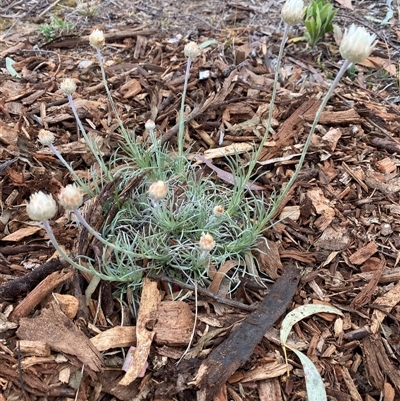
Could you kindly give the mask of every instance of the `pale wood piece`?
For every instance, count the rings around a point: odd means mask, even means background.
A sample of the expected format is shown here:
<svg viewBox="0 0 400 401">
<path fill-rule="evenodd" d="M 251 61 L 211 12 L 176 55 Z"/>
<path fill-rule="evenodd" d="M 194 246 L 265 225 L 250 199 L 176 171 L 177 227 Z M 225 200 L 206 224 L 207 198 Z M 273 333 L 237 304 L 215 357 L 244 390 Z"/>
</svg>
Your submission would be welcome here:
<svg viewBox="0 0 400 401">
<path fill-rule="evenodd" d="M 144 279 L 139 312 L 136 329 L 137 339 L 137 347 L 134 353 L 134 359 L 133 363 L 119 383 L 117 387 L 122 386 L 127 386 L 133 382 L 140 375 L 148 357 L 155 332 L 154 328 L 158 317 L 158 312 L 161 296 L 157 288 L 157 282 L 152 282 L 148 279 Z"/>
<path fill-rule="evenodd" d="M 395 397 L 395 391 L 393 387 L 390 383 L 386 382 L 385 382 L 383 390 L 383 400 L 386 401 L 394 401 Z"/>
<path fill-rule="evenodd" d="M 125 347 L 136 346 L 137 337 L 136 336 L 136 326 L 117 326 L 109 329 L 101 333 L 90 339 L 93 345 L 100 351 L 105 351 L 112 348 L 121 348 Z"/>
<path fill-rule="evenodd" d="M 279 380 L 280 379 L 275 378 L 274 379 L 264 380 L 257 383 L 259 397 L 260 401 L 283 401 L 283 399 L 281 393 L 281 386 Z"/>
<path fill-rule="evenodd" d="M 368 191 L 368 187 L 364 181 L 365 177 L 365 173 L 364 172 L 361 168 L 353 170 L 344 162 L 342 164 L 344 171 L 348 173 L 366 192 Z"/>
<path fill-rule="evenodd" d="M 21 318 L 20 325 L 16 333 L 21 340 L 40 341 L 45 341 L 52 349 L 65 354 L 74 356 L 85 365 L 85 370 L 90 375 L 93 380 L 97 379 L 95 372 L 100 372 L 103 368 L 103 360 L 102 356 L 89 340 L 71 320 L 63 313 L 55 302 L 52 302 L 47 309 L 42 309 L 41 314 L 33 318 Z"/>
<path fill-rule="evenodd" d="M 54 363 L 55 359 L 56 358 L 52 355 L 48 356 L 42 357 L 35 356 L 31 356 L 23 358 L 21 362 L 21 368 L 25 370 L 32 366 L 45 364 Z"/>
<path fill-rule="evenodd" d="M 350 109 L 342 111 L 329 111 L 327 110 L 323 111 L 319 120 L 319 124 L 324 125 L 341 125 L 358 124 L 363 121 L 359 114 L 353 109 Z M 305 113 L 303 117 L 306 122 L 311 123 L 314 121 L 315 115 L 314 111 L 310 111 Z"/>
<path fill-rule="evenodd" d="M 57 301 L 59 305 L 61 310 L 68 318 L 73 319 L 74 319 L 78 311 L 79 305 L 79 300 L 73 296 L 71 295 L 55 293 L 56 294 L 53 294 Z"/>
<path fill-rule="evenodd" d="M 19 352 L 20 352 L 22 356 L 36 356 L 43 357 L 50 356 L 51 352 L 49 345 L 45 342 L 41 341 L 20 340 L 18 344 L 19 344 Z"/>
<path fill-rule="evenodd" d="M 15 309 L 10 316 L 10 320 L 14 322 L 19 321 L 23 317 L 28 316 L 32 310 L 57 287 L 61 284 L 71 279 L 74 273 L 73 271 L 66 272 L 57 272 L 59 271 L 53 273 L 47 277 L 32 291 L 27 295 L 24 299 Z"/>
<path fill-rule="evenodd" d="M 387 174 L 395 172 L 397 167 L 396 168 L 396 164 L 389 158 L 387 157 L 383 159 L 376 162 L 376 165 L 377 167 L 382 173 Z"/>
<path fill-rule="evenodd" d="M 378 305 L 385 311 L 374 310 L 372 315 L 371 322 L 371 332 L 375 334 L 381 331 L 381 324 L 384 319 L 387 315 L 387 313 L 390 313 L 393 307 L 397 305 L 400 301 L 400 280 L 396 285 L 392 287 L 389 291 L 382 296 L 375 299 L 373 303 L 374 305 Z"/>
<path fill-rule="evenodd" d="M 359 249 L 349 257 L 349 260 L 352 264 L 359 265 L 363 263 L 368 259 L 374 254 L 377 252 L 378 248 L 375 242 L 371 242 Z"/>
<path fill-rule="evenodd" d="M 279 250 L 278 243 L 274 241 L 270 240 L 264 240 L 264 238 L 257 242 L 256 247 L 256 254 L 257 258 L 260 268 L 263 272 L 267 273 L 269 277 L 273 280 L 277 280 L 279 276 L 278 273 L 278 269 L 282 270 L 283 267 Z"/>
<path fill-rule="evenodd" d="M 352 400 L 355 401 L 363 401 L 361 396 L 358 391 L 348 370 L 346 367 L 342 366 L 343 367 L 337 367 L 342 371 L 342 375 L 344 382 L 346 385 L 349 391 Z"/>
</svg>

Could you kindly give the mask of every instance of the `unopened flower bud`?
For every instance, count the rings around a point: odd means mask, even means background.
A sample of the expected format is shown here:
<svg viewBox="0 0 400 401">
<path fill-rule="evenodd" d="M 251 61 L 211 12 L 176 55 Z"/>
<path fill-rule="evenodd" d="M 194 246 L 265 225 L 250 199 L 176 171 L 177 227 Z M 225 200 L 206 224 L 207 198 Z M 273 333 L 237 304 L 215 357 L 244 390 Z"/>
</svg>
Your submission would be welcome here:
<svg viewBox="0 0 400 401">
<path fill-rule="evenodd" d="M 166 197 L 168 191 L 168 187 L 164 181 L 158 181 L 156 182 L 151 184 L 148 191 L 149 197 L 151 200 L 157 202 L 161 200 Z"/>
<path fill-rule="evenodd" d="M 150 119 L 148 119 L 145 124 L 145 129 L 150 132 L 154 131 L 155 127 L 156 127 L 154 121 Z"/>
<path fill-rule="evenodd" d="M 353 63 L 358 63 L 363 61 L 369 56 L 373 49 L 376 43 L 375 41 L 376 35 L 370 35 L 364 27 L 356 27 L 353 23 L 350 28 L 351 29 L 346 29 L 341 41 L 340 48 L 340 52 L 343 58 Z"/>
<path fill-rule="evenodd" d="M 221 205 L 216 205 L 213 209 L 213 213 L 215 217 L 221 217 L 223 214 L 225 210 L 223 206 Z"/>
<path fill-rule="evenodd" d="M 40 191 L 31 195 L 29 202 L 27 205 L 27 214 L 31 220 L 39 221 L 43 221 L 48 220 L 54 217 L 57 211 L 57 207 L 56 203 L 54 199 L 51 195 L 47 195 Z"/>
<path fill-rule="evenodd" d="M 199 243 L 199 247 L 201 251 L 205 252 L 209 252 L 215 248 L 216 244 L 214 239 L 212 235 L 208 233 L 202 233 Z"/>
<path fill-rule="evenodd" d="M 67 210 L 74 210 L 79 208 L 83 203 L 83 192 L 74 184 L 70 184 L 63 188 L 62 188 L 58 197 L 59 203 Z"/>
<path fill-rule="evenodd" d="M 65 78 L 60 85 L 60 89 L 64 94 L 68 95 L 73 94 L 76 90 L 76 85 L 72 78 Z"/>
<path fill-rule="evenodd" d="M 47 146 L 53 143 L 55 138 L 53 133 L 51 131 L 43 129 L 41 129 L 38 134 L 38 138 L 39 140 L 42 144 Z"/>
<path fill-rule="evenodd" d="M 301 22 L 303 19 L 305 9 L 303 0 L 287 0 L 283 6 L 281 12 L 281 16 L 283 21 L 287 24 L 291 26 L 295 25 Z"/>
<path fill-rule="evenodd" d="M 200 53 L 200 49 L 197 43 L 193 42 L 190 42 L 186 44 L 184 48 L 184 53 L 186 57 L 193 59 L 197 57 Z"/>
<path fill-rule="evenodd" d="M 92 46 L 96 48 L 100 48 L 104 46 L 105 42 L 105 38 L 102 30 L 96 29 L 94 29 L 92 33 L 91 33 L 89 37 L 89 41 Z"/>
</svg>

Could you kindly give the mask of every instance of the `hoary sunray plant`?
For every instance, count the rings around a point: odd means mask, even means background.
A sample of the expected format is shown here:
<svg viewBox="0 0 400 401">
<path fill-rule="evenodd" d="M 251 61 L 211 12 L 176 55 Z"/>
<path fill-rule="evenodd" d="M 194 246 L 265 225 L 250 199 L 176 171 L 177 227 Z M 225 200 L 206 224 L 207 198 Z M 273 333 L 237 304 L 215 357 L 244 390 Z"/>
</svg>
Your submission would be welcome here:
<svg viewBox="0 0 400 401">
<path fill-rule="evenodd" d="M 154 122 L 150 120 L 145 123 L 146 135 L 139 136 L 137 132 L 126 129 L 119 115 L 107 84 L 101 51 L 105 43 L 103 32 L 96 30 L 90 35 L 90 43 L 96 50 L 104 84 L 113 111 L 118 122 L 123 140 L 109 163 L 104 160 L 96 143 L 86 132 L 76 110 L 72 95 L 77 90 L 73 80 L 67 78 L 61 85 L 61 90 L 66 94 L 82 134 L 97 162 L 92 172 L 93 182 L 83 182 L 52 145 L 54 138 L 48 131 L 40 131 L 39 139 L 44 145 L 48 145 L 70 172 L 77 185 L 69 185 L 59 193 L 59 203 L 67 210 L 72 210 L 85 228 L 104 245 L 101 260 L 92 260 L 85 256 L 69 256 L 58 244 L 51 230 L 49 219 L 53 218 L 57 210 L 56 203 L 52 196 L 41 192 L 33 194 L 27 206 L 28 215 L 33 220 L 41 221 L 57 251 L 74 267 L 94 275 L 98 278 L 123 283 L 134 288 L 139 288 L 147 272 L 164 272 L 181 280 L 205 284 L 210 282 L 210 268 L 218 270 L 226 261 L 236 260 L 235 268 L 228 276 L 233 289 L 240 275 L 249 274 L 259 278 L 252 252 L 268 227 L 277 210 L 297 178 L 304 162 L 312 137 L 321 114 L 340 79 L 351 64 L 362 62 L 373 50 L 375 37 L 362 28 L 351 26 L 343 35 L 340 46 L 343 62 L 341 68 L 322 101 L 308 135 L 298 164 L 288 183 L 277 194 L 270 194 L 268 201 L 260 194 L 251 190 L 250 179 L 257 175 L 257 161 L 269 133 L 280 65 L 289 28 L 302 21 L 304 14 L 303 0 L 287 0 L 281 14 L 285 25 L 284 34 L 278 58 L 268 120 L 261 143 L 255 147 L 247 166 L 242 165 L 238 156 L 226 160 L 231 172 L 231 184 L 220 181 L 198 169 L 189 157 L 190 149 L 184 149 L 185 112 L 185 97 L 191 62 L 197 58 L 201 50 L 195 43 L 189 43 L 185 48 L 185 54 L 188 58 L 184 87 L 179 115 L 177 153 L 161 143 L 161 137 Z M 101 233 L 96 232 L 84 219 L 79 210 L 83 200 L 83 192 L 90 196 L 99 194 L 103 186 L 111 183 L 115 184 L 115 201 L 118 206 L 117 213 L 106 221 Z M 309 401 L 326 401 L 325 389 L 321 377 L 311 361 L 298 351 L 294 351 L 304 366 Z M 293 324 L 302 318 L 323 310 L 309 305 L 288 315 L 289 319 L 282 325 L 281 343 L 286 346 L 287 336 Z M 132 193 L 120 204 L 119 197 L 132 181 L 137 179 L 138 185 L 132 187 Z M 341 313 L 333 308 L 323 307 L 326 312 Z"/>
<path fill-rule="evenodd" d="M 164 272 L 186 281 L 196 281 L 206 285 L 210 280 L 209 272 L 211 268 L 218 270 L 228 260 L 237 260 L 236 267 L 227 277 L 233 289 L 240 275 L 250 274 L 259 279 L 257 271 L 257 260 L 252 256 L 252 252 L 270 225 L 273 217 L 299 174 L 314 130 L 322 111 L 338 81 L 349 65 L 363 60 L 372 50 L 374 38 L 363 29 L 352 27 L 344 33 L 340 50 L 345 61 L 339 73 L 322 102 L 311 129 L 295 172 L 285 187 L 278 193 L 268 195 L 268 201 L 262 193 L 251 191 L 250 179 L 257 178 L 257 162 L 269 133 L 280 66 L 289 27 L 302 21 L 305 9 L 302 0 L 288 0 L 282 10 L 282 18 L 285 24 L 285 30 L 278 58 L 268 120 L 262 140 L 250 155 L 250 163 L 245 167 L 237 155 L 227 161 L 231 174 L 233 184 L 218 180 L 201 170 L 189 158 L 190 148 L 185 149 L 185 98 L 191 63 L 199 56 L 201 49 L 197 44 L 190 42 L 185 47 L 185 54 L 188 59 L 179 117 L 176 152 L 161 142 L 161 136 L 152 120 L 145 123 L 146 132 L 141 134 L 125 127 L 119 115 L 106 79 L 101 48 L 106 44 L 103 32 L 96 29 L 90 36 L 90 44 L 95 48 L 109 102 L 119 125 L 122 140 L 119 148 L 109 162 L 105 161 L 97 144 L 86 132 L 76 110 L 73 97 L 77 85 L 69 77 L 62 82 L 60 88 L 67 97 L 82 134 L 97 163 L 92 172 L 93 182 L 84 182 L 74 174 L 73 169 L 61 158 L 80 188 L 90 197 L 99 193 L 105 184 L 115 182 L 115 199 L 118 209 L 115 215 L 106 220 L 101 233 L 96 232 L 84 221 L 79 211 L 80 196 L 77 187 L 69 188 L 60 203 L 74 212 L 82 223 L 103 245 L 102 260 L 90 260 L 86 257 L 70 257 L 57 245 L 57 249 L 73 266 L 94 274 L 103 279 L 124 283 L 138 289 L 146 272 Z M 50 198 L 43 202 L 43 195 L 34 194 L 28 206 L 28 212 L 32 219 L 46 221 L 53 216 L 34 212 L 47 204 L 52 205 Z M 138 182 L 129 197 L 121 203 L 119 196 L 135 178 Z M 42 131 L 39 139 L 54 151 L 53 138 L 48 132 Z M 79 202 L 68 202 L 74 195 Z M 50 229 L 49 223 L 45 223 L 46 230 Z M 42 204 L 37 204 L 40 197 Z"/>
</svg>

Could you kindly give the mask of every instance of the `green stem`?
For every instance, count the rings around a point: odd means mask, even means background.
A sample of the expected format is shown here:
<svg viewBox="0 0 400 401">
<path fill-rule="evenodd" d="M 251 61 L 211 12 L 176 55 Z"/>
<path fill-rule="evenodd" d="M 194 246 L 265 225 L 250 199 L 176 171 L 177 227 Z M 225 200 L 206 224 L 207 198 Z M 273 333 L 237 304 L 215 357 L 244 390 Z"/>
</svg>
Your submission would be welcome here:
<svg viewBox="0 0 400 401">
<path fill-rule="evenodd" d="M 77 269 L 81 271 L 92 275 L 104 280 L 109 281 L 111 280 L 110 277 L 95 270 L 93 266 L 89 264 L 90 268 L 87 268 L 77 263 L 68 256 L 65 252 L 59 245 L 55 237 L 48 220 L 45 220 L 42 222 L 45 230 L 48 235 L 53 246 L 57 251 L 61 257 L 67 261 L 70 265 Z M 122 281 L 124 280 L 119 280 L 112 276 L 112 282 L 113 281 Z"/>
<path fill-rule="evenodd" d="M 48 220 L 44 220 L 43 223 L 45 230 L 48 235 L 53 246 L 57 251 L 63 259 L 64 259 L 71 265 L 77 269 L 86 273 L 93 274 L 93 271 L 90 270 L 79 264 L 78 264 L 71 259 L 64 251 L 59 245 L 55 237 Z"/>
<path fill-rule="evenodd" d="M 249 162 L 248 171 L 245 178 L 243 185 L 245 185 L 249 180 L 252 174 L 260 156 L 264 145 L 266 141 L 269 136 L 269 132 L 271 127 L 272 118 L 276 95 L 280 69 L 282 57 L 287 39 L 290 26 L 286 23 L 285 26 L 283 36 L 281 43 L 276 65 L 274 79 L 273 89 L 270 103 L 268 119 L 266 125 L 266 130 L 263 138 L 260 143 L 256 152 L 252 157 L 251 161 Z"/>
<path fill-rule="evenodd" d="M 103 84 L 104 86 L 109 100 L 113 111 L 122 132 L 126 134 L 126 131 L 122 121 L 119 116 L 115 103 L 111 94 L 111 92 L 108 86 L 107 80 L 104 67 L 102 54 L 100 48 L 96 46 L 96 52 L 100 67 L 101 71 Z"/>
<path fill-rule="evenodd" d="M 95 195 L 93 191 L 79 178 L 69 163 L 66 162 L 66 161 L 61 154 L 55 147 L 53 144 L 49 144 L 48 146 L 53 153 L 61 162 L 68 170 L 75 180 L 90 196 L 94 196 Z"/>
<path fill-rule="evenodd" d="M 271 219 L 290 190 L 298 176 L 302 167 L 313 135 L 322 113 L 335 88 L 350 64 L 352 64 L 346 59 L 343 64 L 336 77 L 330 86 L 328 91 L 324 97 L 318 109 L 311 128 L 309 133 L 299 160 L 299 162 L 294 173 L 287 184 L 285 188 L 274 202 L 274 204 L 268 215 L 268 218 Z"/>
<path fill-rule="evenodd" d="M 74 209 L 72 210 L 76 216 L 78 220 L 88 231 L 88 232 L 105 245 L 110 248 L 125 254 L 125 255 L 129 255 L 135 257 L 141 256 L 139 255 L 126 249 L 120 247 L 110 242 L 105 239 L 95 230 L 90 226 L 82 215 L 79 209 Z"/>
<path fill-rule="evenodd" d="M 75 119 L 76 120 L 84 138 L 89 148 L 96 159 L 100 167 L 104 173 L 107 177 L 110 182 L 113 178 L 100 155 L 100 151 L 97 147 L 94 147 L 92 142 L 89 138 L 83 125 L 78 115 L 73 99 L 71 94 L 68 94 L 67 96 L 69 103 L 74 115 Z"/>
<path fill-rule="evenodd" d="M 186 96 L 189 77 L 190 70 L 192 59 L 189 57 L 187 61 L 184 84 L 183 89 L 181 100 L 181 104 L 179 117 L 178 134 L 178 169 L 179 173 L 183 173 L 183 159 L 184 141 L 185 119 L 184 109 L 185 107 L 185 100 Z"/>
</svg>

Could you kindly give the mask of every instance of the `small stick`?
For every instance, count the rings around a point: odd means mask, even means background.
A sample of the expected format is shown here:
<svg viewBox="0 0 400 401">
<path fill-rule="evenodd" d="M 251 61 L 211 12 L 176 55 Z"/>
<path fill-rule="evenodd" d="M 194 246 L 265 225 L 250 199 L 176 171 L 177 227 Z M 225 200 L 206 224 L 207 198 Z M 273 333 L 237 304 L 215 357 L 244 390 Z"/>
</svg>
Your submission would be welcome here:
<svg viewBox="0 0 400 401">
<path fill-rule="evenodd" d="M 240 302 L 225 298 L 213 293 L 206 289 L 197 286 L 197 292 L 214 300 L 219 303 L 223 304 L 239 309 L 246 311 L 252 312 L 252 311 L 256 310 L 256 306 L 252 305 L 246 305 Z M 167 282 L 188 290 L 195 291 L 196 289 L 194 286 L 169 277 L 163 274 L 155 275 L 150 273 L 149 277 L 154 280 Z"/>
<path fill-rule="evenodd" d="M 61 0 L 56 0 L 54 3 L 50 4 L 50 6 L 46 8 L 43 12 L 38 15 L 39 18 L 43 16 L 44 15 L 58 4 Z"/>
</svg>

